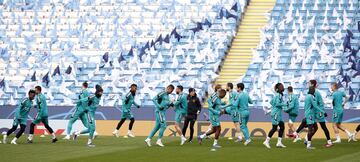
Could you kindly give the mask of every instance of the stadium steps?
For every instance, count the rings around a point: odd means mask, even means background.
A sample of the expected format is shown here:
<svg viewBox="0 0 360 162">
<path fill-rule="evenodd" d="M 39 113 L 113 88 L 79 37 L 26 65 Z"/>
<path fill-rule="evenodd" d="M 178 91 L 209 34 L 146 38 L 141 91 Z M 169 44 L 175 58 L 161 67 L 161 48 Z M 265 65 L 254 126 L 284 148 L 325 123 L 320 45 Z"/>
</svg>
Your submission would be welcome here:
<svg viewBox="0 0 360 162">
<path fill-rule="evenodd" d="M 251 62 L 252 56 L 252 49 L 256 48 L 260 40 L 260 30 L 268 22 L 265 16 L 268 12 L 272 10 L 277 0 L 251 0 L 244 13 L 241 21 L 239 24 L 236 36 L 234 38 L 232 44 L 224 61 L 220 69 L 219 76 L 215 82 L 217 84 L 225 85 L 228 81 L 229 82 L 237 83 L 246 72 Z"/>
<path fill-rule="evenodd" d="M 272 10 L 275 5 L 276 0 L 251 0 L 249 4 L 246 8 L 238 27 L 237 33 L 233 40 L 232 44 L 224 61 L 220 69 L 219 76 L 215 82 L 217 84 L 222 84 L 224 89 L 227 82 L 232 82 L 235 84 L 238 82 L 242 75 L 245 75 L 249 66 L 251 62 L 252 56 L 252 49 L 256 48 L 260 40 L 260 29 L 268 22 L 265 16 L 268 12 Z M 205 99 L 204 107 L 208 108 L 207 99 Z"/>
</svg>

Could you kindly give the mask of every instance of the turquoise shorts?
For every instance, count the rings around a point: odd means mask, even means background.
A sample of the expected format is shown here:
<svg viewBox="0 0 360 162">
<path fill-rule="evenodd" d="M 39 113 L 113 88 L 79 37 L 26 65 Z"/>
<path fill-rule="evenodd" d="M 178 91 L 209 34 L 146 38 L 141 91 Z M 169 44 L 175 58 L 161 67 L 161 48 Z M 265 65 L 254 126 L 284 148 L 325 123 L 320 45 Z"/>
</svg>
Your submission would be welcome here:
<svg viewBox="0 0 360 162">
<path fill-rule="evenodd" d="M 34 124 L 40 124 L 38 123 L 43 122 L 43 124 L 48 125 L 48 117 L 46 116 L 42 116 L 38 114 L 34 117 L 36 118 L 31 122 Z"/>
<path fill-rule="evenodd" d="M 333 121 L 335 123 L 342 123 L 343 116 L 343 112 L 333 112 L 332 122 Z"/>
<path fill-rule="evenodd" d="M 313 114 L 305 117 L 306 119 L 306 124 L 309 125 L 316 123 L 315 122 L 315 115 Z"/>
<path fill-rule="evenodd" d="M 213 116 L 210 118 L 210 122 L 214 128 L 214 126 L 220 126 L 220 121 L 219 117 Z"/>
<path fill-rule="evenodd" d="M 279 124 L 282 120 L 283 122 L 281 113 L 275 113 L 275 114 L 271 116 L 272 120 L 272 125 L 279 125 Z"/>
<path fill-rule="evenodd" d="M 293 115 L 289 115 L 289 120 L 292 120 L 290 121 L 295 122 L 297 117 L 298 116 Z"/>
<path fill-rule="evenodd" d="M 325 122 L 325 118 L 324 113 L 318 112 L 317 112 L 315 116 L 316 120 L 319 122 Z"/>
<path fill-rule="evenodd" d="M 22 125 L 26 125 L 27 124 L 27 120 L 23 118 L 15 118 L 13 122 L 13 126 L 18 126 L 19 124 Z"/>
<path fill-rule="evenodd" d="M 132 112 L 128 111 L 130 112 L 124 112 L 123 110 L 121 117 L 123 120 L 124 118 L 129 119 L 134 118 L 134 114 L 133 116 Z"/>
<path fill-rule="evenodd" d="M 175 122 L 179 124 L 180 124 L 182 120 L 186 115 L 186 113 L 179 111 L 175 111 Z"/>
<path fill-rule="evenodd" d="M 230 115 L 233 122 L 235 123 L 239 122 L 239 117 L 240 119 L 239 112 L 238 111 L 233 109 L 230 107 L 229 107 L 225 109 L 226 113 Z"/>
</svg>

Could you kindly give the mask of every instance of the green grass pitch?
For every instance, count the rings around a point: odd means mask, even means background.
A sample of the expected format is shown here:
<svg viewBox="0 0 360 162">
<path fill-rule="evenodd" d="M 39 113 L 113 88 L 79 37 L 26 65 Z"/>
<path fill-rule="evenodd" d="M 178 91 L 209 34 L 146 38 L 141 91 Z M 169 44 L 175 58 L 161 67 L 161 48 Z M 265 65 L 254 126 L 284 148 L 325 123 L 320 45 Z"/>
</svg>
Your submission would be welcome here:
<svg viewBox="0 0 360 162">
<path fill-rule="evenodd" d="M 101 136 L 95 139 L 96 148 L 89 148 L 85 145 L 87 140 L 85 136 L 80 137 L 77 141 L 67 141 L 60 139 L 59 143 L 53 144 L 50 143 L 49 137 L 42 138 L 36 137 L 33 144 L 27 144 L 25 135 L 18 141 L 18 145 L 0 144 L 0 161 L 30 161 L 34 162 L 43 161 L 88 161 L 120 161 L 129 162 L 133 161 L 144 162 L 176 162 L 205 161 L 209 162 L 213 161 L 219 162 L 224 161 L 266 162 L 271 161 L 278 162 L 282 161 L 291 162 L 307 162 L 334 161 L 351 162 L 360 161 L 360 142 L 347 142 L 344 138 L 342 144 L 337 144 L 331 148 L 324 148 L 325 139 L 312 140 L 316 150 L 306 150 L 303 142 L 294 143 L 290 140 L 285 140 L 284 143 L 287 147 L 282 149 L 275 147 L 277 139 L 273 138 L 271 142 L 272 149 L 267 149 L 262 145 L 263 139 L 254 138 L 252 143 L 246 147 L 241 143 L 236 143 L 223 137 L 218 141 L 223 147 L 214 152 L 210 151 L 213 140 L 209 139 L 204 141 L 203 145 L 199 145 L 196 141 L 193 143 L 187 143 L 183 146 L 178 145 L 180 142 L 178 137 L 165 137 L 162 142 L 166 145 L 163 149 L 154 145 L 156 139 L 153 140 L 153 146 L 149 148 L 146 146 L 144 141 L 145 137 L 127 138 L 118 138 L 106 136 Z M 14 137 L 12 136 L 8 140 L 8 142 Z"/>
</svg>

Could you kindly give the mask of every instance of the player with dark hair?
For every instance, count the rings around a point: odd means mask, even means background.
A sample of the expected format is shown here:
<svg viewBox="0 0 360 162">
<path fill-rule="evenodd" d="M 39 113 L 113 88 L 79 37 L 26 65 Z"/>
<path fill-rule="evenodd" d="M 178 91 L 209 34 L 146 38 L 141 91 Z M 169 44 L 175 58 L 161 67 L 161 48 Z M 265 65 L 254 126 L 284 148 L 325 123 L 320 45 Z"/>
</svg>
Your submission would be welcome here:
<svg viewBox="0 0 360 162">
<path fill-rule="evenodd" d="M 185 118 L 184 125 L 182 131 L 182 132 L 185 137 L 187 126 L 188 128 L 189 122 L 190 124 L 190 133 L 189 142 L 191 143 L 193 138 L 195 121 L 197 120 L 197 116 L 200 114 L 201 108 L 202 106 L 199 98 L 198 98 L 194 88 L 189 88 L 189 93 L 187 99 L 188 103 L 188 107 L 187 114 Z"/>
<path fill-rule="evenodd" d="M 130 87 L 130 91 L 123 97 L 122 102 L 122 114 L 121 119 L 118 124 L 116 128 L 112 133 L 114 136 L 118 137 L 118 133 L 120 128 L 127 118 L 128 119 L 130 120 L 129 127 L 127 134 L 130 137 L 135 137 L 135 136 L 132 131 L 133 125 L 135 121 L 134 115 L 132 114 L 131 110 L 131 106 L 134 105 L 138 108 L 141 106 L 134 101 L 137 89 L 137 85 L 136 84 L 132 84 Z"/>
<path fill-rule="evenodd" d="M 16 142 L 21 136 L 24 132 L 25 131 L 28 114 L 31 108 L 33 103 L 33 99 L 35 98 L 35 94 L 36 94 L 35 90 L 29 90 L 28 95 L 28 97 L 23 99 L 19 104 L 16 110 L 15 114 L 15 118 L 13 122 L 12 128 L 8 130 L 6 134 L 3 135 L 3 143 L 6 144 L 7 142 L 7 137 L 11 134 L 17 129 L 18 125 L 20 125 L 20 131 L 18 131 L 15 137 L 11 142 L 11 144 L 17 144 Z"/>
<path fill-rule="evenodd" d="M 180 137 L 181 142 L 180 145 L 183 145 L 186 141 L 187 140 L 183 134 L 180 126 L 181 124 L 181 122 L 186 115 L 187 114 L 188 104 L 187 99 L 187 95 L 183 93 L 183 86 L 179 85 L 176 88 L 176 92 L 177 96 L 175 100 L 172 103 L 172 104 L 175 108 L 175 128 Z"/>
<path fill-rule="evenodd" d="M 99 105 L 101 97 L 103 93 L 103 90 L 101 86 L 100 85 L 96 85 L 96 89 L 95 94 L 89 97 L 79 100 L 78 103 L 80 102 L 84 102 L 88 104 L 87 105 L 85 108 L 85 112 L 87 119 L 87 127 L 86 129 L 75 133 L 74 138 L 75 140 L 80 134 L 84 134 L 89 133 L 88 143 L 87 141 L 88 148 L 89 147 L 95 147 L 94 143 L 93 145 L 93 140 L 95 137 L 95 132 L 96 128 L 95 121 L 95 114 L 96 110 Z"/>
<path fill-rule="evenodd" d="M 243 132 L 245 138 L 245 142 L 244 145 L 247 146 L 251 141 L 249 131 L 247 125 L 249 119 L 250 113 L 248 105 L 253 103 L 252 99 L 249 97 L 248 93 L 244 91 L 245 85 L 242 83 L 238 83 L 237 86 L 239 94 L 236 96 L 233 105 L 236 106 L 239 116 L 240 119 L 239 119 L 241 131 Z"/>
<path fill-rule="evenodd" d="M 221 100 L 221 99 L 225 97 L 226 93 L 227 92 L 223 89 L 221 89 L 216 93 L 219 93 L 215 96 L 211 99 L 212 100 L 208 99 L 209 108 L 208 106 L 209 114 L 209 116 L 212 128 L 210 132 L 205 133 L 199 136 L 198 137 L 198 141 L 200 145 L 202 143 L 202 139 L 206 137 L 206 136 L 210 136 L 211 134 L 215 133 L 215 137 L 213 145 L 212 151 L 216 151 L 216 149 L 222 147 L 218 144 L 218 140 L 220 135 L 221 130 L 220 119 L 219 120 L 220 115 L 224 114 L 224 113 L 223 109 L 227 107 L 223 107 L 220 105 L 224 105 Z"/>
<path fill-rule="evenodd" d="M 350 139 L 354 138 L 351 136 L 353 136 L 342 124 L 341 126 L 343 116 L 344 106 L 348 100 L 348 98 L 344 92 L 343 91 L 339 91 L 338 88 L 337 83 L 333 83 L 331 84 L 332 96 L 333 114 L 332 119 L 334 132 L 336 136 L 336 141 L 335 139 L 334 143 L 341 143 L 341 139 L 339 133 L 339 129 L 347 134 L 349 139 Z M 342 99 L 346 98 L 345 99 L 345 100 Z"/>
<path fill-rule="evenodd" d="M 169 94 L 170 94 L 173 92 L 174 88 L 174 86 L 170 84 L 171 85 L 167 86 L 166 90 L 159 93 L 152 99 L 154 100 L 152 100 L 155 106 L 155 114 L 156 120 L 155 125 L 153 129 L 146 140 L 145 141 L 146 143 L 150 148 L 151 144 L 151 140 L 154 136 L 157 131 L 160 130 L 159 132 L 158 139 L 156 143 L 158 146 L 163 147 L 165 147 L 164 146 L 161 140 L 166 129 L 167 125 L 165 115 L 166 117 L 166 111 L 169 107 L 171 103 L 169 98 Z"/>
<path fill-rule="evenodd" d="M 314 100 L 315 99 L 318 109 L 316 109 L 314 110 L 315 116 L 316 121 L 319 122 L 320 125 L 326 137 L 327 141 L 327 142 L 325 145 L 325 147 L 331 147 L 332 145 L 329 130 L 327 129 L 325 117 L 327 117 L 327 113 L 325 111 L 324 103 L 321 95 L 319 91 L 317 90 L 316 89 L 318 85 L 316 80 L 310 80 L 309 83 L 309 87 L 314 87 L 315 89 L 314 96 L 315 96 Z M 294 133 L 294 138 L 295 136 L 294 142 L 296 142 L 301 139 L 299 136 L 299 132 L 306 126 L 308 125 L 305 120 L 304 119 L 298 128 Z M 306 142 L 306 139 L 305 140 Z"/>
<path fill-rule="evenodd" d="M 276 145 L 276 147 L 283 148 L 287 147 L 282 143 L 282 139 L 284 132 L 285 128 L 284 123 L 282 119 L 282 111 L 287 104 L 284 102 L 283 97 L 284 87 L 282 83 L 277 83 L 274 88 L 276 93 L 274 98 L 272 98 L 271 103 L 272 108 L 271 111 L 272 124 L 272 128 L 268 134 L 267 138 L 266 139 L 263 143 L 266 147 L 270 149 L 270 140 L 273 135 L 277 130 L 278 126 L 280 128 L 278 132 L 278 141 Z"/>
<path fill-rule="evenodd" d="M 304 105 L 305 113 L 305 117 L 308 129 L 309 129 L 305 143 L 307 149 L 314 149 L 316 148 L 312 147 L 311 142 L 313 136 L 316 132 L 318 128 L 316 122 L 315 112 L 322 112 L 322 111 L 318 106 L 315 94 L 315 87 L 311 86 L 310 85 L 308 93 L 306 96 Z"/>
<path fill-rule="evenodd" d="M 76 120 L 80 118 L 84 126 L 87 127 L 87 118 L 84 112 L 85 111 L 85 107 L 87 107 L 87 103 L 85 102 L 77 102 L 76 104 L 76 108 L 72 114 L 69 120 L 67 128 L 67 134 L 63 139 L 69 140 L 70 138 L 71 133 L 72 129 L 72 125 L 76 122 Z M 82 90 L 79 96 L 78 97 L 79 100 L 89 97 L 89 93 L 87 87 L 88 89 L 88 84 L 89 83 L 86 82 L 82 83 Z"/>
<path fill-rule="evenodd" d="M 28 138 L 28 143 L 33 143 L 34 128 L 37 123 L 38 125 L 41 121 L 44 125 L 44 126 L 49 132 L 52 136 L 52 143 L 54 143 L 58 141 L 55 134 L 53 130 L 49 125 L 48 118 L 48 109 L 45 95 L 41 93 L 42 89 L 40 86 L 36 86 L 35 89 L 36 94 L 37 94 L 36 98 L 36 102 L 38 110 L 37 114 L 32 122 L 30 126 L 30 130 Z"/>
</svg>

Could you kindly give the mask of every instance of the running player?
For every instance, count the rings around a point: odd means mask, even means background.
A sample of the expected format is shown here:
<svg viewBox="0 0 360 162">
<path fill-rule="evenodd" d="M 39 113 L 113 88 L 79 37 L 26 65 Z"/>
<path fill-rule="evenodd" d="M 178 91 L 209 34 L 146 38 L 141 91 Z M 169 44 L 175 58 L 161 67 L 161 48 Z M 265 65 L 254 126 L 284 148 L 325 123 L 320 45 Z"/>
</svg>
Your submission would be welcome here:
<svg viewBox="0 0 360 162">
<path fill-rule="evenodd" d="M 129 127 L 127 134 L 130 137 L 135 137 L 135 136 L 132 131 L 133 125 L 135 121 L 134 116 L 131 111 L 131 106 L 134 105 L 138 108 L 140 108 L 140 104 L 139 106 L 134 100 L 137 89 L 137 85 L 136 84 L 132 84 L 130 87 L 130 91 L 123 97 L 122 102 L 122 115 L 121 119 L 118 124 L 116 128 L 112 133 L 114 136 L 118 137 L 118 133 L 120 128 L 127 118 L 128 119 L 130 120 Z"/>
<path fill-rule="evenodd" d="M 349 139 L 353 138 L 351 133 L 342 125 L 341 126 L 343 116 L 344 106 L 348 100 L 348 98 L 344 92 L 343 91 L 339 91 L 338 88 L 337 83 L 332 83 L 331 86 L 331 90 L 333 91 L 332 95 L 333 101 L 332 100 L 333 108 L 333 118 L 332 116 L 333 126 L 334 132 L 336 136 L 336 140 L 332 143 L 341 143 L 341 139 L 339 133 L 339 129 L 347 134 Z M 345 98 L 345 101 L 342 99 Z"/>
<path fill-rule="evenodd" d="M 174 86 L 170 84 L 171 85 L 167 86 L 166 91 L 163 91 L 159 93 L 153 98 L 153 102 L 155 106 L 155 113 L 156 121 L 155 125 L 153 129 L 146 140 L 145 141 L 146 143 L 150 148 L 151 144 L 151 140 L 157 131 L 160 130 L 159 132 L 158 139 L 156 143 L 158 146 L 163 147 L 164 147 L 163 143 L 162 143 L 161 139 L 163 136 L 164 132 L 166 129 L 167 125 L 165 115 L 166 117 L 166 111 L 169 107 L 171 103 L 169 98 L 169 94 L 170 94 L 173 92 L 174 88 Z"/>
<path fill-rule="evenodd" d="M 176 87 L 176 91 L 177 97 L 173 103 L 172 103 L 175 107 L 175 128 L 181 139 L 180 138 L 181 142 L 180 145 L 183 145 L 186 141 L 187 140 L 183 134 L 180 126 L 181 124 L 181 122 L 186 115 L 187 114 L 188 104 L 187 99 L 187 95 L 183 93 L 183 86 L 179 85 Z"/>
<path fill-rule="evenodd" d="M 87 103 L 87 107 L 85 109 L 85 113 L 87 117 L 87 125 L 88 127 L 84 130 L 75 133 L 74 138 L 75 140 L 80 134 L 84 134 L 89 133 L 88 143 L 87 141 L 88 148 L 89 147 L 95 147 L 94 143 L 93 145 L 93 140 L 95 137 L 96 124 L 95 123 L 95 114 L 96 110 L 99 105 L 101 97 L 103 93 L 103 90 L 101 86 L 100 85 L 96 85 L 96 91 L 94 95 L 87 98 L 84 98 L 78 101 L 78 103 L 83 102 Z"/>
<path fill-rule="evenodd" d="M 235 106 L 237 105 L 232 105 L 236 98 L 238 94 L 239 93 L 234 90 L 233 89 L 233 84 L 231 83 L 227 83 L 226 90 L 228 93 L 229 98 L 228 101 L 228 105 L 230 105 L 229 107 L 225 109 L 225 113 L 231 116 L 232 122 L 234 123 L 234 127 L 236 131 L 237 137 L 237 138 L 236 142 L 240 142 L 242 141 L 242 137 L 240 133 L 240 128 L 239 121 L 240 115 L 239 117 L 238 107 Z M 230 141 L 232 138 L 233 137 L 229 137 Z"/>
<path fill-rule="evenodd" d="M 247 92 L 244 91 L 244 87 L 245 88 L 243 83 L 238 83 L 237 86 L 239 93 L 235 99 L 235 101 L 233 105 L 236 106 L 238 113 L 240 116 L 240 126 L 241 130 L 243 133 L 246 141 L 245 141 L 244 145 L 247 146 L 251 141 L 248 128 L 247 125 L 249 118 L 250 112 L 248 106 L 248 104 L 252 104 L 253 102 L 249 96 Z"/>
<path fill-rule="evenodd" d="M 18 131 L 15 137 L 11 142 L 11 144 L 17 144 L 16 142 L 18 138 L 22 137 L 21 136 L 24 132 L 25 131 L 28 114 L 32 106 L 33 102 L 32 100 L 34 99 L 36 93 L 35 90 L 30 90 L 28 93 L 28 97 L 22 100 L 18 106 L 15 113 L 15 119 L 14 119 L 12 128 L 7 131 L 7 133 L 3 135 L 3 143 L 6 144 L 7 142 L 7 137 L 11 134 L 17 129 L 18 125 L 20 125 L 20 131 Z"/>
<path fill-rule="evenodd" d="M 87 107 L 86 102 L 77 102 L 75 111 L 73 113 L 70 118 L 69 122 L 68 123 L 67 130 L 67 134 L 63 139 L 69 140 L 70 138 L 71 133 L 72 129 L 72 125 L 75 123 L 78 118 L 80 118 L 84 126 L 87 127 L 87 118 L 84 111 L 85 111 L 85 107 Z M 88 87 L 88 83 L 86 82 L 85 81 L 82 85 L 82 91 L 78 98 L 79 98 L 80 101 L 81 99 L 89 97 L 89 93 L 87 89 Z"/>
<path fill-rule="evenodd" d="M 212 127 L 211 131 L 203 134 L 198 137 L 198 140 L 199 144 L 202 144 L 202 140 L 207 136 L 209 136 L 214 133 L 215 133 L 215 137 L 213 145 L 212 151 L 216 151 L 217 148 L 222 148 L 220 147 L 222 146 L 218 145 L 218 141 L 220 134 L 221 130 L 220 119 L 219 120 L 220 115 L 224 114 L 224 111 L 221 111 L 227 107 L 222 107 L 223 103 L 222 103 L 221 99 L 225 97 L 226 93 L 227 92 L 223 89 L 221 89 L 217 92 L 219 93 L 210 100 L 210 97 L 208 100 L 209 106 L 208 111 L 209 109 L 209 116 Z"/>
<path fill-rule="evenodd" d="M 272 107 L 271 112 L 272 124 L 272 128 L 268 134 L 267 138 L 266 139 L 263 143 L 266 147 L 270 149 L 270 143 L 269 143 L 272 136 L 277 130 L 278 126 L 280 128 L 278 132 L 278 140 L 276 146 L 277 147 L 281 148 L 285 148 L 286 146 L 282 144 L 282 139 L 284 132 L 285 127 L 282 118 L 282 111 L 287 104 L 284 102 L 283 97 L 284 87 L 282 83 L 277 83 L 274 88 L 276 93 L 275 97 L 271 99 L 271 105 Z"/>
<path fill-rule="evenodd" d="M 45 95 L 41 93 L 42 89 L 40 86 L 36 86 L 35 89 L 36 94 L 37 94 L 36 98 L 36 102 L 38 110 L 37 114 L 30 126 L 30 132 L 28 138 L 28 143 L 33 143 L 34 128 L 37 123 L 38 125 L 41 121 L 43 123 L 45 127 L 49 132 L 52 136 L 52 143 L 54 143 L 58 141 L 54 132 L 52 128 L 49 126 L 48 121 L 48 109 Z"/>
</svg>

